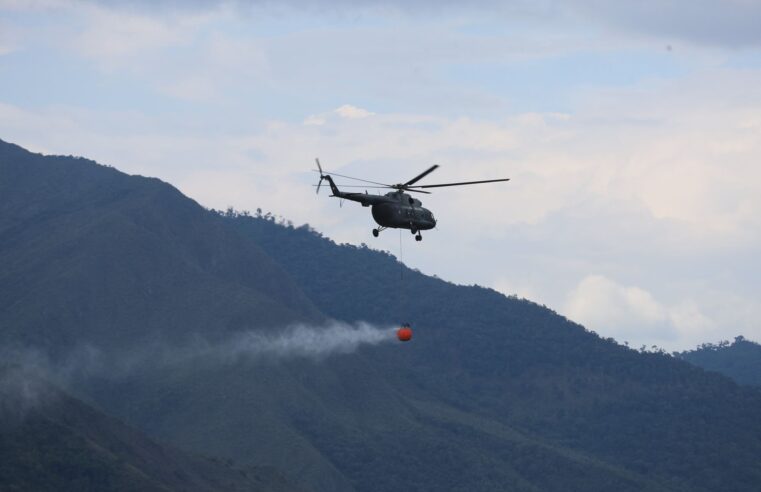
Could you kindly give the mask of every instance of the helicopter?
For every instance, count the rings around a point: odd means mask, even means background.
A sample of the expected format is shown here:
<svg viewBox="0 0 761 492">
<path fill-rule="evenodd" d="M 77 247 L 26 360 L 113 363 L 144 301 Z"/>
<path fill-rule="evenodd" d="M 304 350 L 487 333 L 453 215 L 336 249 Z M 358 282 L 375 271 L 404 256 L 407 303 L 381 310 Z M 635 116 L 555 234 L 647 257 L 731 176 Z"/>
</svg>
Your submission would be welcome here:
<svg viewBox="0 0 761 492">
<path fill-rule="evenodd" d="M 335 173 L 325 174 L 318 158 L 315 158 L 317 168 L 314 172 L 319 172 L 320 178 L 316 186 L 318 195 L 323 181 L 327 181 L 332 191 L 332 197 L 358 202 L 364 207 L 370 207 L 373 218 L 379 227 L 372 230 L 373 237 L 378 237 L 383 230 L 390 228 L 409 229 L 415 236 L 416 241 L 422 241 L 421 231 L 433 229 L 437 223 L 432 212 L 422 206 L 422 202 L 405 192 L 431 194 L 423 189 L 430 188 L 456 186 L 509 181 L 509 178 L 451 183 L 420 185 L 414 185 L 440 166 L 434 165 L 408 181 L 403 183 L 390 185 Z M 366 188 L 364 193 L 340 191 L 333 180 L 332 176 L 344 178 L 367 183 L 371 185 L 341 185 L 347 187 L 355 187 Z M 382 195 L 372 195 L 367 193 L 367 188 L 390 189 L 394 190 Z"/>
</svg>

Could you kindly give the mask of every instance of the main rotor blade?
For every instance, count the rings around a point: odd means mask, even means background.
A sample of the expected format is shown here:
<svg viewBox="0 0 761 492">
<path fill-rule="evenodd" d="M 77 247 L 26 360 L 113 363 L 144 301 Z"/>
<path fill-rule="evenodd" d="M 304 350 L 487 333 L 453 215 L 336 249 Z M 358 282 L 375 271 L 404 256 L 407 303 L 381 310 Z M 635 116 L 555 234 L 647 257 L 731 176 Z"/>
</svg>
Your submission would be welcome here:
<svg viewBox="0 0 761 492">
<path fill-rule="evenodd" d="M 433 165 L 428 169 L 414 178 L 405 183 L 404 184 L 405 187 L 413 184 L 429 174 L 439 167 L 438 165 Z"/>
<path fill-rule="evenodd" d="M 419 185 L 413 188 L 427 188 L 444 187 L 453 186 L 468 185 L 486 183 L 498 182 L 502 182 L 509 181 L 511 178 L 503 178 L 505 179 L 500 179 L 486 180 L 466 182 L 448 183 L 441 184 L 423 185 Z"/>
<path fill-rule="evenodd" d="M 327 172 L 326 175 L 342 177 L 343 178 L 350 179 L 358 181 L 363 182 L 374 184 L 386 187 L 391 187 L 390 185 L 383 183 L 367 180 L 353 177 L 336 173 L 331 172 Z M 320 172 L 321 171 L 313 170 L 316 172 Z"/>
<path fill-rule="evenodd" d="M 396 189 L 398 188 L 382 185 L 384 186 L 374 186 L 358 185 L 354 185 L 336 184 L 337 187 L 344 188 L 351 188 L 374 189 Z M 421 190 L 405 188 L 402 188 L 402 191 L 407 191 L 426 194 L 431 194 L 431 192 Z M 318 187 L 320 185 L 311 185 L 314 187 Z"/>
<path fill-rule="evenodd" d="M 354 185 L 338 184 L 337 182 L 336 186 L 342 188 L 356 188 L 377 189 L 389 189 L 389 187 L 387 186 L 374 186 L 358 185 Z M 315 187 L 319 185 L 311 185 Z"/>
</svg>

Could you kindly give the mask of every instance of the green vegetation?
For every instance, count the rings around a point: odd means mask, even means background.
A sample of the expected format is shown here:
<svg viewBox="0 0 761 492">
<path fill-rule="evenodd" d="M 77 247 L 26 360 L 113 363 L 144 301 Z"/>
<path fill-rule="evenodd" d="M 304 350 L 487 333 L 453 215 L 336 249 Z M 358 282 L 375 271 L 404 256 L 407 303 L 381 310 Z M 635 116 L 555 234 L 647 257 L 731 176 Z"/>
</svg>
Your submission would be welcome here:
<svg viewBox="0 0 761 492">
<path fill-rule="evenodd" d="M 40 156 L 0 143 L 0 339 L 4 345 L 31 347 L 50 353 L 53 367 L 68 362 L 81 347 L 97 347 L 102 358 L 193 338 L 222 339 L 241 330 L 273 331 L 295 321 L 320 322 L 328 317 L 348 321 L 364 320 L 384 325 L 410 321 L 416 333 L 411 343 L 382 345 L 317 361 L 305 359 L 137 366 L 115 371 L 106 364 L 74 379 L 71 387 L 79 396 L 163 442 L 239 464 L 275 467 L 300 485 L 317 491 L 474 490 L 669 490 L 673 491 L 758 490 L 761 485 L 761 393 L 662 353 L 640 353 L 601 338 L 544 307 L 478 286 L 458 286 L 405 268 L 401 281 L 399 263 L 389 253 L 334 243 L 305 226 L 296 228 L 266 215 L 208 212 L 167 184 L 151 179 L 129 176 L 82 159 Z"/>
<path fill-rule="evenodd" d="M 218 490 L 286 492 L 296 490 L 275 473 L 265 469 L 252 469 L 242 472 L 222 463 L 192 456 L 155 443 L 141 433 L 71 397 L 36 376 L 17 367 L 0 368 L 0 490 L 7 491 L 179 491 L 214 491 Z"/>
<path fill-rule="evenodd" d="M 740 384 L 761 387 L 761 345 L 746 339 L 739 335 L 733 342 L 723 341 L 717 344 L 706 343 L 691 351 L 686 351 L 675 355 L 686 361 L 704 369 L 724 374 Z"/>
</svg>

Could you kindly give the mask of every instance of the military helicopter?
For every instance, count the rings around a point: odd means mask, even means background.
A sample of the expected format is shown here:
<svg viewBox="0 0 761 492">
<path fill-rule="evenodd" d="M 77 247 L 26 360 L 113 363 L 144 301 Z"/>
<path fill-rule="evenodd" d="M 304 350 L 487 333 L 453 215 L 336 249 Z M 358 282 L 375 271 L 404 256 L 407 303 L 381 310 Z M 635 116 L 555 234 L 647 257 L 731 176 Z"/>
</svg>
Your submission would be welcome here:
<svg viewBox="0 0 761 492">
<path fill-rule="evenodd" d="M 438 168 L 438 165 L 434 165 L 405 183 L 391 185 L 352 177 L 336 173 L 324 174 L 319 159 L 315 158 L 318 169 L 313 171 L 320 173 L 320 180 L 316 186 L 318 195 L 323 181 L 328 181 L 332 192 L 332 197 L 358 202 L 364 207 L 371 207 L 372 216 L 379 227 L 372 230 L 373 237 L 378 237 L 380 232 L 388 228 L 409 229 L 415 236 L 416 241 L 422 241 L 422 236 L 420 231 L 432 229 L 436 226 L 436 221 L 431 211 L 423 207 L 421 201 L 404 192 L 411 192 L 429 194 L 431 193 L 422 189 L 508 181 L 509 178 L 452 183 L 421 185 L 414 184 Z M 344 178 L 367 183 L 373 186 L 361 185 L 341 185 L 347 187 L 375 188 L 395 190 L 382 195 L 371 195 L 366 192 L 346 192 L 340 191 L 331 176 Z"/>
</svg>

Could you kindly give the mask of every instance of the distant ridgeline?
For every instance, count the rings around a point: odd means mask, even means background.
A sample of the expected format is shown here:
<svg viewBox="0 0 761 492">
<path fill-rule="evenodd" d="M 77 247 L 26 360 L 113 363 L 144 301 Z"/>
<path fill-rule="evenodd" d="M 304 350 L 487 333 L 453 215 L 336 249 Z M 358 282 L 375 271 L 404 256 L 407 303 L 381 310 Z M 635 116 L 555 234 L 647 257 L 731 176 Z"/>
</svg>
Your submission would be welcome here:
<svg viewBox="0 0 761 492">
<path fill-rule="evenodd" d="M 540 305 L 476 286 L 459 286 L 404 267 L 403 280 L 395 257 L 363 246 L 338 245 L 306 226 L 294 227 L 260 214 L 212 213 L 160 180 L 127 175 L 84 159 L 42 156 L 0 141 L 0 343 L 49 357 L 53 370 L 68 361 L 82 361 L 81 354 L 103 354 L 82 378 L 72 378 L 71 391 L 154 438 L 189 451 L 249 465 L 274 467 L 302 488 L 319 492 L 352 491 L 446 490 L 693 491 L 761 490 L 761 393 L 662 353 L 641 353 L 601 338 Z M 189 339 L 214 343 L 248 330 L 274 335 L 293 323 L 318 325 L 331 318 L 351 323 L 360 320 L 383 326 L 409 321 L 415 329 L 414 341 L 374 346 L 318 360 L 303 358 L 264 362 L 235 358 L 223 361 L 162 364 L 126 364 L 117 370 L 106 363 L 154 346 L 169 347 Z"/>
<path fill-rule="evenodd" d="M 742 384 L 761 387 L 761 345 L 746 339 L 739 335 L 733 342 L 723 341 L 717 344 L 703 344 L 696 349 L 678 354 L 680 358 L 705 369 L 723 374 Z"/>
</svg>

